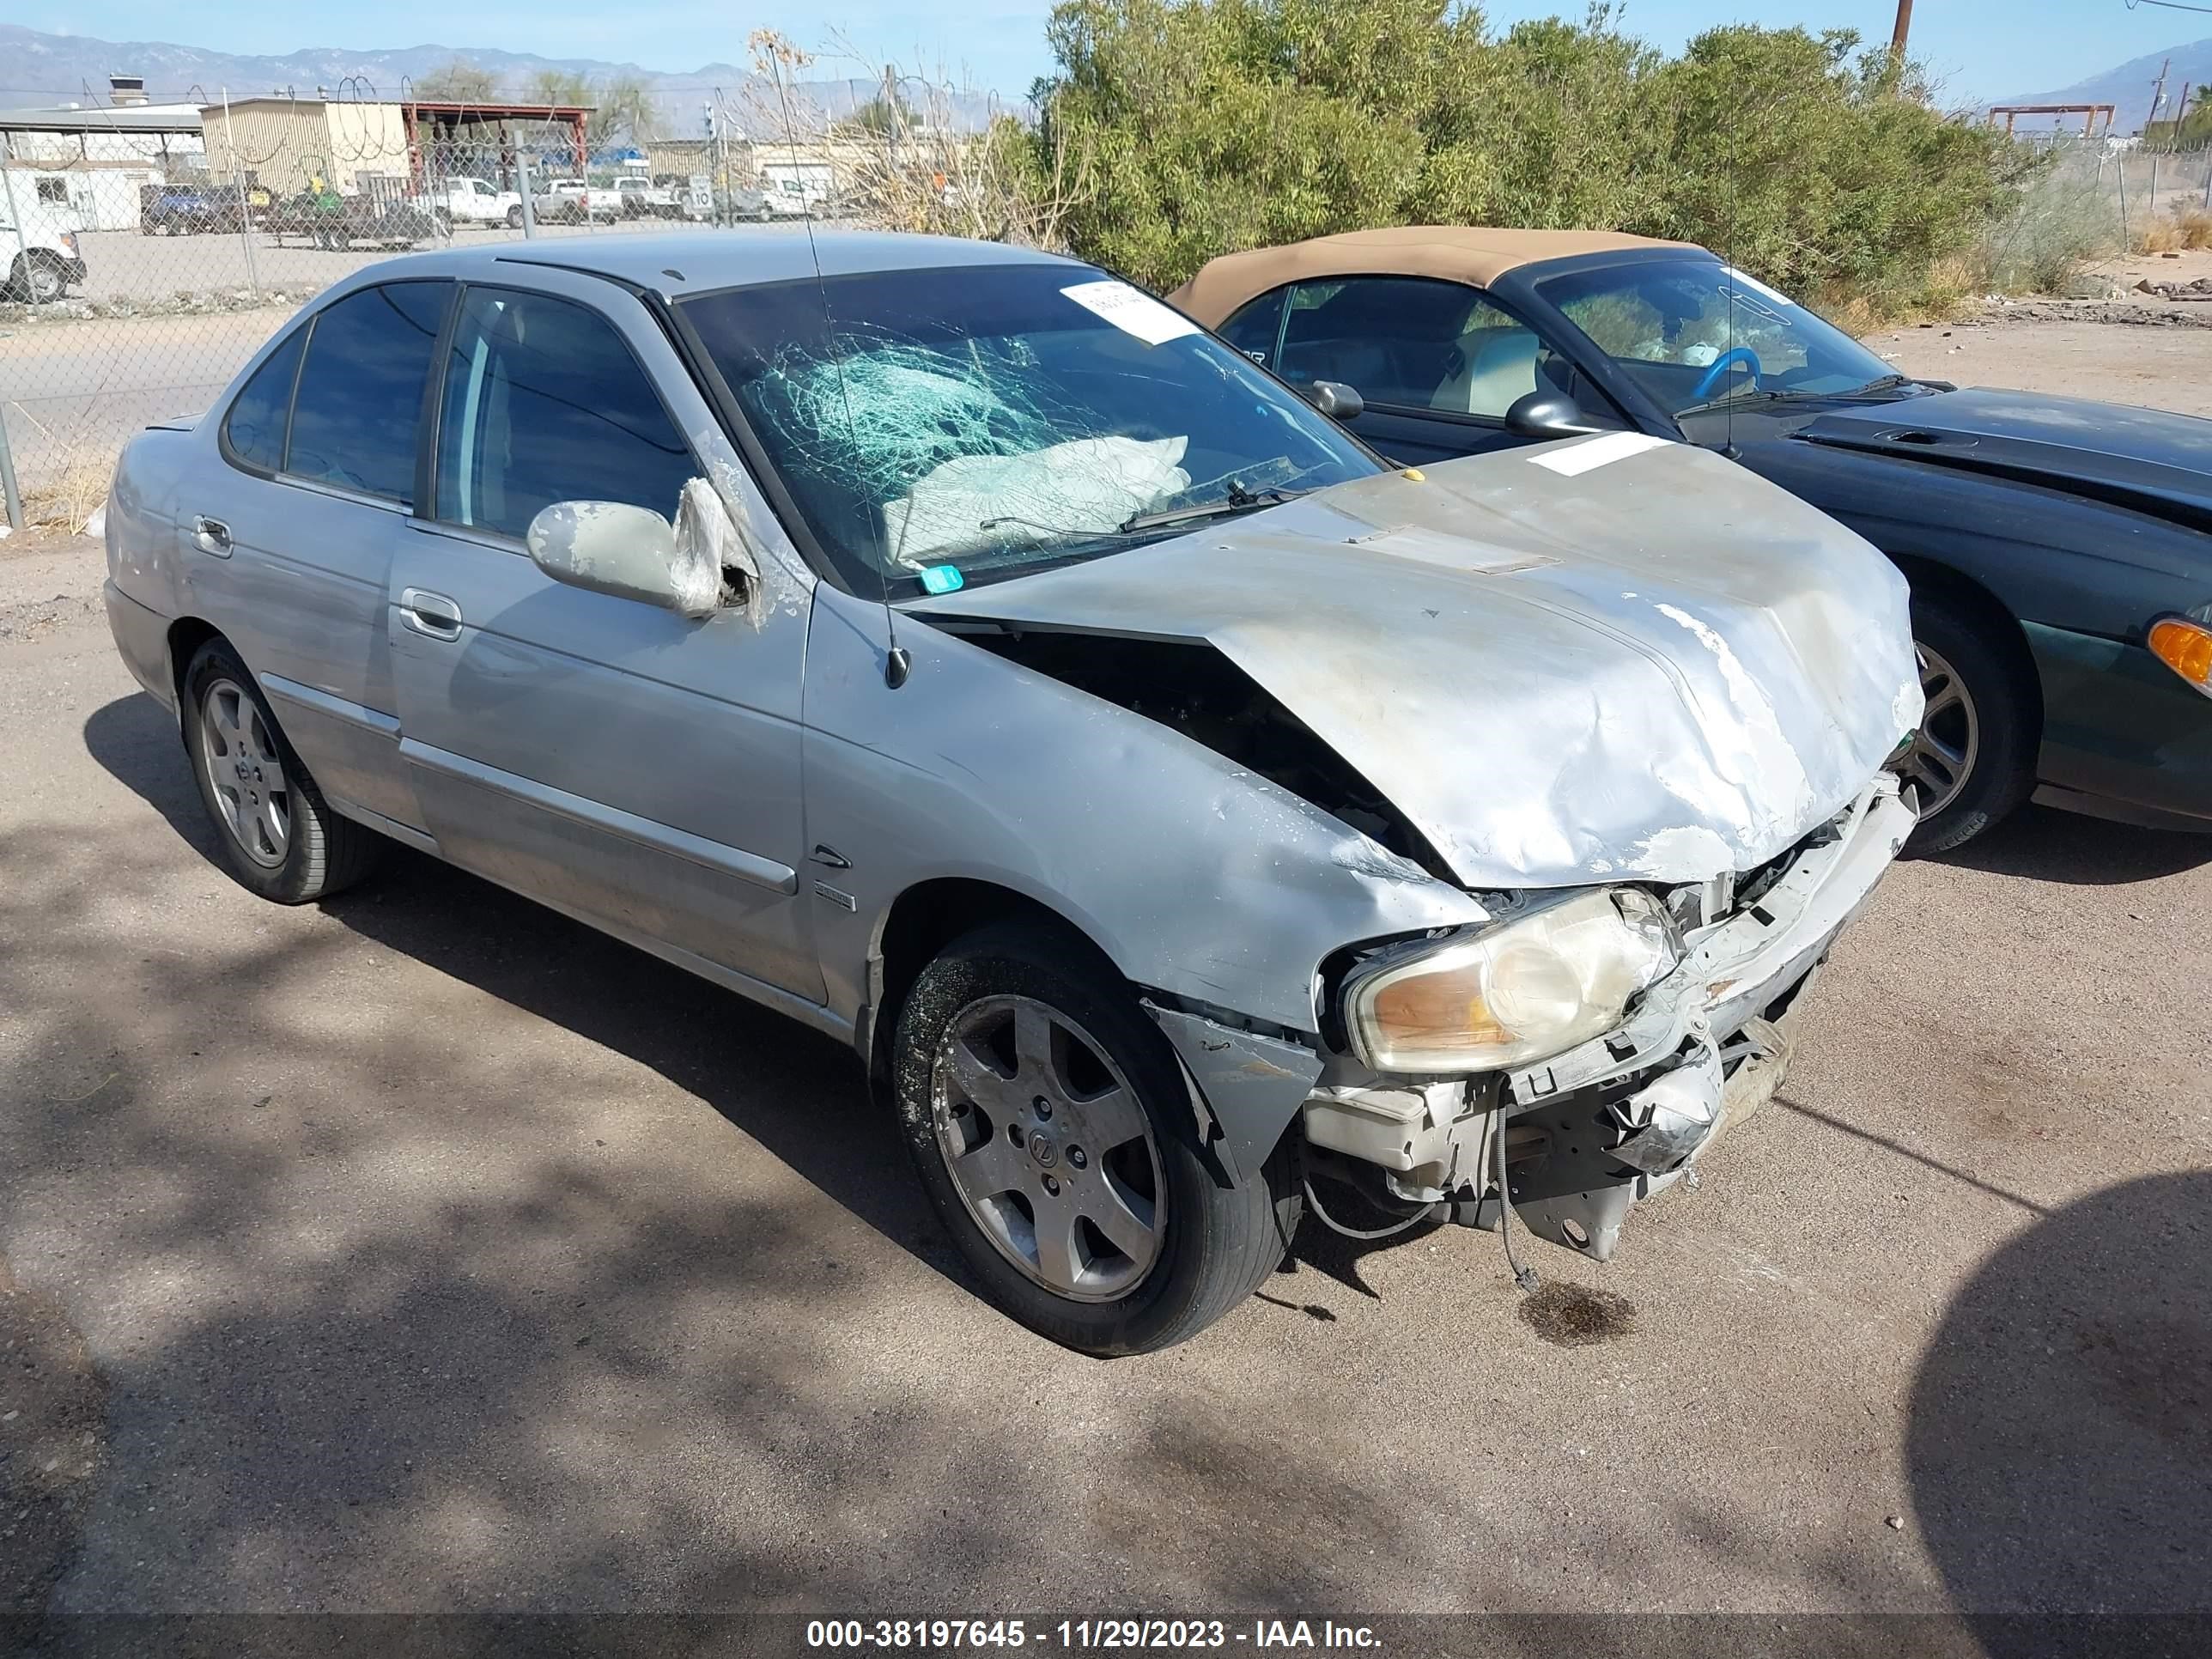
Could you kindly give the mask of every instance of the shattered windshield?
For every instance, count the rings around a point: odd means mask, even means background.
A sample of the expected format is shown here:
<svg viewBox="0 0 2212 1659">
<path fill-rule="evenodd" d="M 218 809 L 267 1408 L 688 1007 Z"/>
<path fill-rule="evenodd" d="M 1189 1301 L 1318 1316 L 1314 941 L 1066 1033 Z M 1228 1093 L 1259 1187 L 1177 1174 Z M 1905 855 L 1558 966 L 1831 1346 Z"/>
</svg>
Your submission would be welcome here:
<svg viewBox="0 0 2212 1659">
<path fill-rule="evenodd" d="M 737 289 L 684 301 L 683 307 L 814 537 L 855 592 L 908 582 L 933 593 L 1063 559 L 1098 555 L 1376 471 L 1376 464 L 1332 422 L 1170 309 L 1132 287 L 1079 266 L 1028 263 L 866 273 Z"/>
<path fill-rule="evenodd" d="M 1715 259 L 1659 258 L 1571 272 L 1537 282 L 1537 291 L 1578 327 L 1620 368 L 1674 416 L 1730 398 L 1775 392 L 1831 395 L 1853 392 L 1894 379 L 1888 364 L 1840 331 L 1779 292 Z"/>
</svg>

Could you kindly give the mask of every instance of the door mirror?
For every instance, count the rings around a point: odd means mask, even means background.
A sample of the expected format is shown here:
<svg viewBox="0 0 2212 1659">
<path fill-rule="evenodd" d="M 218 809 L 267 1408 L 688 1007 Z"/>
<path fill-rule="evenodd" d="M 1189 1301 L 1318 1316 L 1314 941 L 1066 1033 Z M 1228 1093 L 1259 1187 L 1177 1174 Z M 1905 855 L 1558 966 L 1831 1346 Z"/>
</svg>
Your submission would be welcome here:
<svg viewBox="0 0 2212 1659">
<path fill-rule="evenodd" d="M 1364 414 L 1364 398 L 1356 389 L 1346 384 L 1318 379 L 1306 387 L 1306 397 L 1321 413 L 1340 422 L 1348 422 Z"/>
<path fill-rule="evenodd" d="M 1507 431 L 1524 438 L 1547 440 L 1588 434 L 1615 428 L 1595 423 L 1573 398 L 1554 389 L 1541 386 L 1518 398 L 1508 409 L 1504 418 Z"/>
<path fill-rule="evenodd" d="M 669 520 L 649 509 L 619 502 L 581 500 L 555 502 L 538 512 L 529 524 L 526 541 L 533 562 L 551 579 L 573 586 L 671 609 L 682 610 L 685 602 L 676 576 L 676 534 Z"/>
</svg>

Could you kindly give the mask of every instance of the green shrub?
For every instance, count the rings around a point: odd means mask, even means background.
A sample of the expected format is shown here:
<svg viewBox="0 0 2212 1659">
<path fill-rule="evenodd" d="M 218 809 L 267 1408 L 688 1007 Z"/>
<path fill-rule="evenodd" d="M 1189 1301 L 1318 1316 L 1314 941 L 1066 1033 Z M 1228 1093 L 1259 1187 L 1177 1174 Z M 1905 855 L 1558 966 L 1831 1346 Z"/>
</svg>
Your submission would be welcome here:
<svg viewBox="0 0 2212 1659">
<path fill-rule="evenodd" d="M 1059 70 L 1036 88 L 1039 153 L 1084 156 L 1092 185 L 1062 222 L 1075 251 L 1160 289 L 1175 286 L 1217 253 L 1358 228 L 1416 222 L 1615 228 L 1701 241 L 1766 278 L 1813 294 L 1900 304 L 2004 212 L 2039 162 L 1994 131 L 1945 118 L 1885 52 L 1859 55 L 1854 34 L 1734 27 L 1709 31 L 1671 59 L 1620 31 L 1601 6 L 1578 25 L 1547 19 L 1491 34 L 1477 12 L 1442 0 L 1063 0 L 1048 28 Z"/>
</svg>

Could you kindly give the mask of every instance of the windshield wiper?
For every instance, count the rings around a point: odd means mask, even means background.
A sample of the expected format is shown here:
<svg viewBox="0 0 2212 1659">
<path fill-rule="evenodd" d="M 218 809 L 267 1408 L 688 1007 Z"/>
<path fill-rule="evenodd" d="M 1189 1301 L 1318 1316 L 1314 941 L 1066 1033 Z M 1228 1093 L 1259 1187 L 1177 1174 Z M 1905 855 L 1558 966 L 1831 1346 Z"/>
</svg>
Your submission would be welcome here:
<svg viewBox="0 0 2212 1659">
<path fill-rule="evenodd" d="M 1854 388 L 1822 391 L 1801 388 L 1749 388 L 1674 411 L 1677 417 L 1711 411 L 1742 403 L 1835 402 L 1846 403 L 1865 400 L 1878 400 L 1883 393 L 1916 384 L 1910 376 L 1893 374 Z"/>
<path fill-rule="evenodd" d="M 1127 535 L 1276 505 L 1311 492 L 1272 488 L 1255 492 L 1232 483 L 1224 495 L 1215 500 L 1134 515 L 1117 526 L 1120 532 Z"/>
</svg>

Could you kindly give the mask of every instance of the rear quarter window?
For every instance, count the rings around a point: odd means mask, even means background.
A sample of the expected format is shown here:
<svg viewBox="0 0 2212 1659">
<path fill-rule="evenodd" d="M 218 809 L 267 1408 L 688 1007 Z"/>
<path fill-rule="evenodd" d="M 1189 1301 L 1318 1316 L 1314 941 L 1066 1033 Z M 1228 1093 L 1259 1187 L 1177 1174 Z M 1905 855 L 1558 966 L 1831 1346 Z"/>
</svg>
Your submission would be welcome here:
<svg viewBox="0 0 2212 1659">
<path fill-rule="evenodd" d="M 263 362 L 233 402 L 223 421 L 222 437 L 228 455 L 234 464 L 270 475 L 282 469 L 293 392 L 307 329 L 297 329 Z"/>
</svg>

